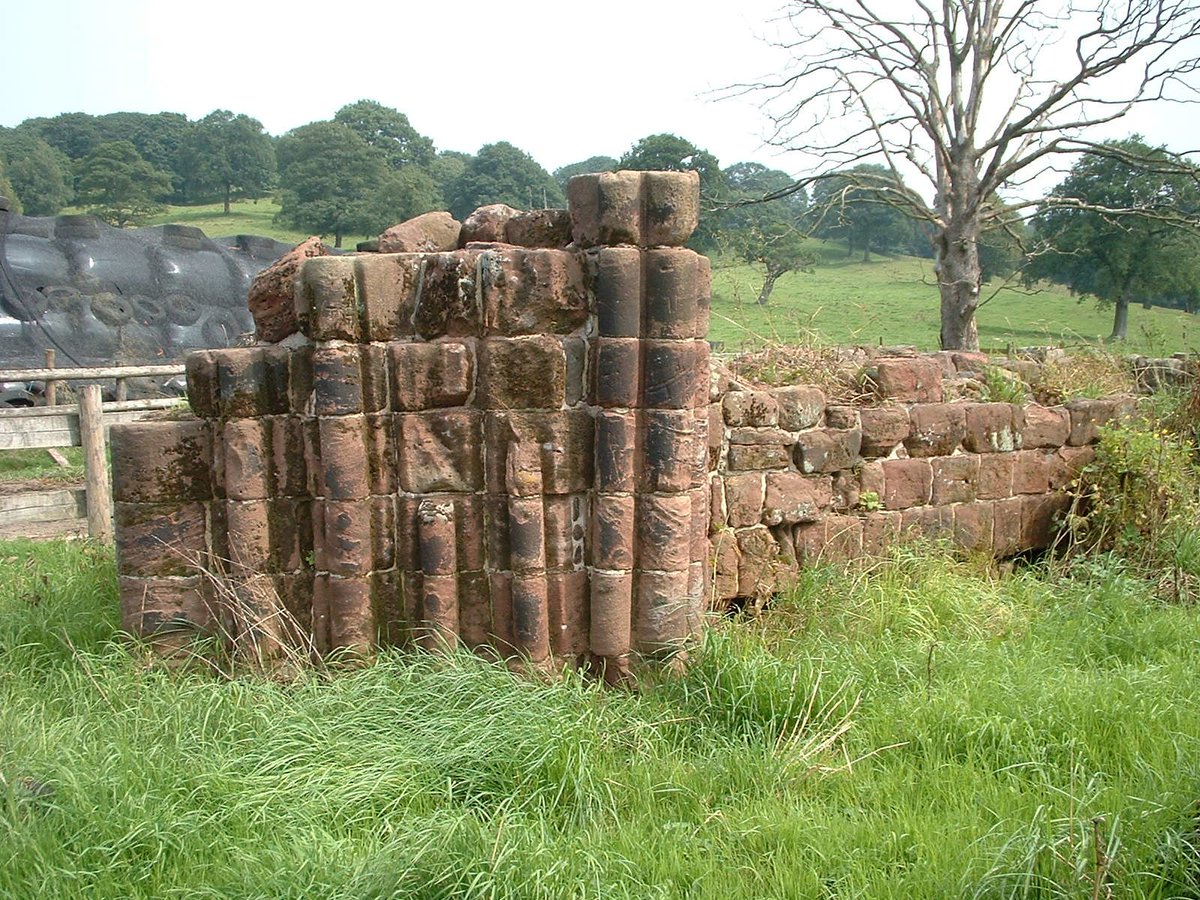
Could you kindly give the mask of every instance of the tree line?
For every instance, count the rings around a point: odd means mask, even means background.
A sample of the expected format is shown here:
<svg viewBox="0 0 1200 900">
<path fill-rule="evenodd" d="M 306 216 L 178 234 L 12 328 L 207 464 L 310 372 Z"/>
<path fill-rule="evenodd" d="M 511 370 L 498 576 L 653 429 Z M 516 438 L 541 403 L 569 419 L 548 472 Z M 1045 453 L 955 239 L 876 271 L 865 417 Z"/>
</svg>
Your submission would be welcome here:
<svg viewBox="0 0 1200 900">
<path fill-rule="evenodd" d="M 641 139 L 620 157 L 597 156 L 548 172 L 526 152 L 504 141 L 484 145 L 476 154 L 440 150 L 401 113 L 369 99 L 341 107 L 330 120 L 308 123 L 276 139 L 250 116 L 219 109 L 194 122 L 177 113 L 68 114 L 27 120 L 12 130 L 0 128 L 0 192 L 28 215 L 52 215 L 69 205 L 81 206 L 117 225 L 136 224 L 164 205 L 223 202 L 227 214 L 233 201 L 274 195 L 280 202 L 279 222 L 301 230 L 333 237 L 337 247 L 348 233 L 376 233 L 394 223 L 434 209 L 447 209 L 460 218 L 488 202 L 526 208 L 563 206 L 566 180 L 579 173 L 624 169 L 697 170 L 706 214 L 691 242 L 695 249 L 759 266 L 762 280 L 757 302 L 768 305 L 774 285 L 783 274 L 812 268 L 811 236 L 844 243 L 848 256 L 899 253 L 933 258 L 936 271 L 944 259 L 945 228 L 937 217 L 941 197 L 928 201 L 905 183 L 894 164 L 861 160 L 802 179 L 755 162 L 739 162 L 724 168 L 712 153 L 675 134 L 654 134 Z M 975 198 L 978 232 L 972 246 L 978 261 L 979 283 L 1016 277 L 1029 287 L 1046 279 L 1115 307 L 1112 338 L 1124 338 L 1131 302 L 1200 310 L 1200 169 L 1136 137 L 1088 145 L 1064 180 L 1039 204 L 1009 207 L 995 191 Z"/>
</svg>

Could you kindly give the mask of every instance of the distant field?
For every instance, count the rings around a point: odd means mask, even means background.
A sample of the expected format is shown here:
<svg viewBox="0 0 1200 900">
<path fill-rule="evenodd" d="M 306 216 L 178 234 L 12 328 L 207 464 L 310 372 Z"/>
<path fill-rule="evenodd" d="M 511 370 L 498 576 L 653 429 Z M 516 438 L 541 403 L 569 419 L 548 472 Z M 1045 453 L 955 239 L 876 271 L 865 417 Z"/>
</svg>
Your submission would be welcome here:
<svg viewBox="0 0 1200 900">
<path fill-rule="evenodd" d="M 714 261 L 713 314 L 709 337 L 732 350 L 769 341 L 832 344 L 913 344 L 924 349 L 938 348 L 938 300 L 929 259 L 876 256 L 867 264 L 859 256 L 847 257 L 841 244 L 813 241 L 819 259 L 814 273 L 791 273 L 780 278 L 767 309 L 754 304 L 763 275 L 756 267 Z M 1111 332 L 1112 307 L 1098 308 L 1094 300 L 1081 301 L 1055 285 L 1031 292 L 1019 288 L 999 289 L 989 283 L 983 293 L 989 298 L 978 314 L 983 348 L 1002 352 L 1008 345 L 1023 346 L 1053 344 L 1072 346 L 1100 341 Z M 274 224 L 278 205 L 270 200 L 236 202 L 227 217 L 220 203 L 193 207 L 170 207 L 149 224 L 177 223 L 201 228 L 208 235 L 257 234 L 296 244 L 310 235 Z M 1128 351 L 1155 355 L 1200 348 L 1200 318 L 1177 310 L 1131 308 Z M 342 239 L 348 250 L 369 236 L 353 234 Z"/>
<path fill-rule="evenodd" d="M 256 201 L 240 201 L 234 203 L 228 216 L 223 213 L 223 203 L 194 206 L 169 206 L 164 213 L 149 220 L 147 224 L 181 224 L 200 228 L 210 237 L 244 234 L 252 234 L 270 237 L 289 243 L 298 243 L 309 237 L 310 233 L 286 228 L 274 223 L 274 216 L 279 210 L 278 203 L 265 199 Z M 358 242 L 368 239 L 366 235 L 345 235 L 343 239 L 343 248 L 352 250 Z M 332 244 L 333 238 L 330 234 L 327 241 Z"/>
<path fill-rule="evenodd" d="M 876 257 L 864 264 L 859 257 L 847 258 L 843 246 L 827 242 L 814 242 L 819 258 L 814 273 L 791 273 L 780 278 L 766 310 L 754 304 L 763 275 L 754 266 L 714 264 L 711 340 L 724 342 L 729 350 L 770 340 L 790 343 L 805 339 L 827 344 L 913 344 L 925 349 L 938 348 L 939 304 L 930 261 L 909 257 Z M 1001 290 L 982 307 L 978 315 L 981 341 L 986 350 L 1003 351 L 1009 343 L 1018 346 L 1053 344 L 1074 345 L 1101 340 L 1111 332 L 1112 307 L 1098 309 L 1094 300 L 1080 301 L 1055 285 L 1033 292 L 1015 289 Z M 1127 351 L 1164 354 L 1200 347 L 1200 318 L 1177 310 L 1131 308 Z M 984 297 L 990 296 L 997 285 L 984 285 Z"/>
</svg>

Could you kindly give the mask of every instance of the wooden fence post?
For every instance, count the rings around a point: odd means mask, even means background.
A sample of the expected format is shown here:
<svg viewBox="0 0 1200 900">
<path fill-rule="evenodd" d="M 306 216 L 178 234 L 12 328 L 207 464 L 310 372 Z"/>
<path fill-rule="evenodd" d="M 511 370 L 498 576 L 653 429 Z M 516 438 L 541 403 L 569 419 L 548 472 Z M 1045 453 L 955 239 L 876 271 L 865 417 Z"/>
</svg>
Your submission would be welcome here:
<svg viewBox="0 0 1200 900">
<path fill-rule="evenodd" d="M 45 382 L 44 395 L 45 402 L 47 406 L 52 406 L 56 405 L 57 382 L 49 379 Z M 56 362 L 56 350 L 49 348 L 45 350 L 45 364 L 47 369 L 51 369 L 55 368 Z"/>
<path fill-rule="evenodd" d="M 88 532 L 91 538 L 107 541 L 112 539 L 112 511 L 111 488 L 108 469 L 102 407 L 101 389 L 99 385 L 90 384 L 82 386 L 79 404 L 79 420 L 81 444 L 83 448 L 87 505 Z"/>
</svg>

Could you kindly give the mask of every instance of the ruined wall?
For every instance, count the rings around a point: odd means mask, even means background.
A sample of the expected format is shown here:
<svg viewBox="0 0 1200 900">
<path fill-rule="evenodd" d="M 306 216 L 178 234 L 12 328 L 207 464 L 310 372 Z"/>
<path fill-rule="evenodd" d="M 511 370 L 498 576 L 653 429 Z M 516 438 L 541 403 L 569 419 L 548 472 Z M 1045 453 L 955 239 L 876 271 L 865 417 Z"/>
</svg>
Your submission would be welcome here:
<svg viewBox="0 0 1200 900">
<path fill-rule="evenodd" d="M 695 173 L 623 173 L 576 177 L 568 184 L 570 243 L 566 248 L 471 242 L 456 251 L 295 257 L 295 279 L 272 269 L 284 304 L 255 306 L 259 346 L 192 353 L 187 359 L 190 418 L 113 428 L 113 465 L 117 547 L 124 626 L 168 653 L 211 635 L 267 658 L 288 652 L 367 654 L 380 645 L 456 646 L 545 667 L 588 664 L 617 679 L 640 657 L 673 657 L 699 632 L 704 611 L 768 596 L 809 559 L 868 555 L 909 534 L 940 538 L 1002 557 L 1048 544 L 1071 478 L 1089 459 L 1101 424 L 1130 410 L 1128 399 L 1077 401 L 1058 408 L 957 401 L 945 389 L 983 361 L 978 355 L 945 353 L 867 359 L 864 374 L 872 395 L 854 404 L 828 402 L 820 387 L 799 385 L 751 391 L 710 366 L 707 335 L 711 277 L 708 261 L 682 246 L 699 219 Z"/>
<path fill-rule="evenodd" d="M 132 633 L 155 638 L 164 650 L 217 631 L 260 650 L 311 639 L 314 652 L 368 652 L 378 644 L 462 645 L 547 666 L 593 660 L 614 676 L 626 671 L 630 655 L 671 654 L 697 633 L 706 582 L 709 263 L 682 245 L 698 222 L 698 180 L 693 173 L 621 173 L 575 178 L 569 188 L 573 244 L 570 250 L 473 243 L 453 252 L 319 257 L 304 261 L 293 293 L 297 332 L 272 345 L 193 353 L 187 360 L 189 400 L 195 419 L 120 427 L 113 431 L 115 515 L 124 625 Z M 239 590 L 226 595 L 204 572 L 221 569 Z"/>
<path fill-rule="evenodd" d="M 877 555 L 891 542 L 913 537 L 948 541 L 959 547 L 1004 557 L 1049 546 L 1070 500 L 1068 485 L 1093 457 L 1100 426 L 1133 412 L 1132 397 L 1074 401 L 1058 407 L 952 400 L 944 389 L 979 371 L 986 358 L 978 354 L 940 353 L 869 359 L 861 375 L 869 394 L 853 404 L 828 402 L 819 386 L 789 386 L 753 391 L 714 377 L 709 427 L 712 474 L 710 533 L 715 562 L 713 598 L 761 600 L 783 584 L 807 561 Z"/>
</svg>

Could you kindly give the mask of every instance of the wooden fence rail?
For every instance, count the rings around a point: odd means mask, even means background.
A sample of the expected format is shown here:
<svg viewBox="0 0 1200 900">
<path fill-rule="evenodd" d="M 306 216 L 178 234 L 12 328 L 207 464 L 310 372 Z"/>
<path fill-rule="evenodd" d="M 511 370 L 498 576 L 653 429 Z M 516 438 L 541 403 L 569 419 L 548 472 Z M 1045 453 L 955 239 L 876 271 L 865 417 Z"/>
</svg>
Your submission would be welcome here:
<svg viewBox="0 0 1200 900">
<path fill-rule="evenodd" d="M 82 446 L 84 451 L 86 506 L 89 536 L 108 541 L 112 536 L 111 482 L 106 453 L 107 431 L 114 424 L 137 421 L 156 411 L 180 405 L 183 401 L 174 397 L 102 403 L 100 384 L 85 384 L 80 387 L 78 406 L 45 406 L 0 410 L 0 450 Z M 0 371 L 0 383 L 42 380 L 50 382 L 113 379 L 122 385 L 125 378 L 173 376 L 184 373 L 183 365 L 164 365 L 67 369 L 55 368 Z M 25 494 L 6 497 L 4 513 L 9 517 L 24 514 L 32 521 L 39 517 L 44 521 L 48 509 L 61 508 L 67 515 L 78 504 L 70 497 L 60 497 L 42 502 Z"/>
</svg>

